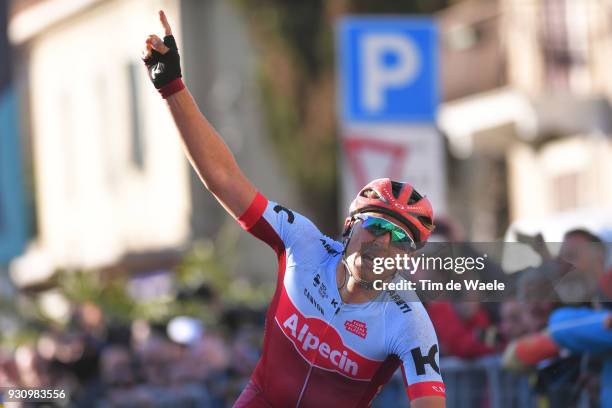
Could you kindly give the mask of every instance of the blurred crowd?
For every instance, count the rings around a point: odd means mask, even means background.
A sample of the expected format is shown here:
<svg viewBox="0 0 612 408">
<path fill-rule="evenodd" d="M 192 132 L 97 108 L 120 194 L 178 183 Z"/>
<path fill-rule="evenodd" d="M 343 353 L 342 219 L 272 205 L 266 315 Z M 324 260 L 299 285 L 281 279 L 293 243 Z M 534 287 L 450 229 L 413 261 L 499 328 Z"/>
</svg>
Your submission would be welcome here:
<svg viewBox="0 0 612 408">
<path fill-rule="evenodd" d="M 426 305 L 437 333 L 442 356 L 472 361 L 493 356 L 503 356 L 501 362 L 502 368 L 528 377 L 534 399 L 544 402 L 546 406 L 576 406 L 581 398 L 587 400 L 588 406 L 600 406 L 602 381 L 612 382 L 612 378 L 602 379 L 602 362 L 607 354 L 575 353 L 576 350 L 595 350 L 598 335 L 604 344 L 612 339 L 612 330 L 603 336 L 593 332 L 572 350 L 566 350 L 551 339 L 551 318 L 557 311 L 566 316 L 574 311 L 582 316 L 597 317 L 596 313 L 608 313 L 607 325 L 612 329 L 612 268 L 606 269 L 607 249 L 601 238 L 585 229 L 575 229 L 566 232 L 562 242 L 558 244 L 558 252 L 554 257 L 541 235 L 520 237 L 541 259 L 540 265 L 524 269 L 503 278 L 504 272 L 495 266 L 466 278 L 488 281 L 501 277 L 509 288 L 502 298 L 488 297 L 482 292 L 464 292 L 450 299 L 428 301 Z M 477 251 L 469 244 L 463 243 L 461 233 L 451 221 L 443 221 L 438 229 L 438 242 L 457 243 L 453 250 L 472 256 Z M 479 384 L 482 388 L 481 405 L 487 406 L 488 384 Z M 522 351 L 517 353 L 517 345 Z"/>
<path fill-rule="evenodd" d="M 206 327 L 195 319 L 185 318 L 171 330 L 170 324 L 156 324 L 142 320 L 122 324 L 110 320 L 94 302 L 78 305 L 67 328 L 46 327 L 35 341 L 20 346 L 14 350 L 0 350 L 0 383 L 4 386 L 63 389 L 71 398 L 55 403 L 60 406 L 91 407 L 177 407 L 230 407 L 247 382 L 259 358 L 263 335 L 264 312 L 245 309 L 225 310 L 216 327 Z M 515 273 L 509 282 L 512 295 L 500 301 L 484 301 L 480 292 L 465 292 L 452 299 L 428 299 L 424 301 L 437 333 L 442 357 L 471 361 L 488 356 L 500 356 L 513 344 L 535 334 L 545 332 L 552 313 L 563 307 L 577 307 L 603 311 L 611 305 L 606 301 L 612 298 L 612 271 L 605 271 L 606 247 L 598 237 L 588 231 L 579 229 L 567 232 L 557 256 L 550 256 L 543 241 L 537 239 L 530 244 L 542 257 L 542 265 Z M 588 355 L 570 355 L 554 354 L 535 363 L 526 374 L 533 377 L 532 393 L 545 396 L 553 406 L 561 400 L 566 405 L 584 392 L 597 402 L 601 370 Z M 378 398 L 375 407 L 405 399 L 401 378 L 396 376 Z M 440 242 L 464 242 L 453 223 L 442 221 L 433 240 Z M 486 280 L 504 273 L 499 269 L 477 277 Z M 462 250 L 474 254 L 478 252 L 465 243 Z M 581 279 L 580 274 L 587 274 L 589 278 Z"/>
<path fill-rule="evenodd" d="M 1 357 L 0 383 L 5 386 L 64 390 L 69 398 L 49 406 L 102 407 L 230 407 L 247 382 L 259 357 L 260 343 L 262 328 L 256 324 L 263 320 L 258 312 L 250 310 L 231 310 L 224 318 L 228 325 L 214 330 L 199 329 L 182 325 L 182 333 L 169 333 L 168 325 L 157 325 L 137 320 L 128 325 L 108 325 L 98 305 L 87 303 L 79 307 L 69 330 L 62 331 L 49 329 L 42 334 L 34 344 L 20 346 L 12 353 L 3 350 Z"/>
</svg>

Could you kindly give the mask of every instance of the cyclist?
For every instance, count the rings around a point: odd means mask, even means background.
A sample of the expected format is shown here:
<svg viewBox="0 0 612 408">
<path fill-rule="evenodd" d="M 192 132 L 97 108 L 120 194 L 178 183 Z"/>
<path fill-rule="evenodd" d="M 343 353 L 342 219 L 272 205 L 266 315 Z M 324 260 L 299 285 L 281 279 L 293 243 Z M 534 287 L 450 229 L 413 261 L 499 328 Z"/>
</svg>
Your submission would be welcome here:
<svg viewBox="0 0 612 408">
<path fill-rule="evenodd" d="M 267 316 L 262 356 L 249 382 L 234 407 L 283 407 L 294 406 L 339 407 L 368 406 L 397 368 L 401 367 L 412 408 L 444 407 L 445 392 L 439 369 L 438 346 L 433 327 L 423 306 L 411 293 L 372 290 L 376 278 L 386 282 L 398 279 L 394 268 L 374 274 L 375 258 L 411 253 L 426 241 L 433 228 L 431 204 L 408 184 L 382 179 L 374 180 L 362 189 L 351 205 L 350 214 L 345 223 L 342 244 L 326 237 L 306 218 L 265 198 L 243 174 L 227 146 L 202 114 L 182 81 L 178 50 L 165 14 L 160 10 L 160 20 L 165 32 L 164 41 L 152 34 L 146 39 L 143 58 L 152 82 L 165 100 L 178 129 L 189 160 L 206 187 L 243 228 L 272 247 L 278 258 L 278 283 Z"/>
</svg>

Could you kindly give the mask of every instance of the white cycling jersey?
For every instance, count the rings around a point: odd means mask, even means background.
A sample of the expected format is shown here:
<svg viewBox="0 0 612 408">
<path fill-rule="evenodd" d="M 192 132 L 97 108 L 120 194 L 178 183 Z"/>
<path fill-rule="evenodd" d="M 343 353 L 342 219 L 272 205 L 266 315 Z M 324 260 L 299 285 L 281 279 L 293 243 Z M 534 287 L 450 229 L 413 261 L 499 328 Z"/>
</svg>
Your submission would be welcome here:
<svg viewBox="0 0 612 408">
<path fill-rule="evenodd" d="M 271 246 L 276 252 L 279 266 L 277 287 L 267 315 L 262 356 L 252 376 L 252 389 L 243 393 L 235 406 L 278 407 L 300 406 L 335 407 L 368 406 L 378 392 L 399 366 L 402 371 L 409 399 L 427 396 L 445 396 L 445 391 L 439 369 L 438 346 L 434 329 L 425 309 L 413 292 L 383 291 L 375 300 L 362 304 L 343 304 L 336 283 L 336 267 L 341 260 L 342 244 L 322 234 L 308 218 L 268 200 L 259 193 L 246 212 L 238 219 L 242 227 Z"/>
</svg>

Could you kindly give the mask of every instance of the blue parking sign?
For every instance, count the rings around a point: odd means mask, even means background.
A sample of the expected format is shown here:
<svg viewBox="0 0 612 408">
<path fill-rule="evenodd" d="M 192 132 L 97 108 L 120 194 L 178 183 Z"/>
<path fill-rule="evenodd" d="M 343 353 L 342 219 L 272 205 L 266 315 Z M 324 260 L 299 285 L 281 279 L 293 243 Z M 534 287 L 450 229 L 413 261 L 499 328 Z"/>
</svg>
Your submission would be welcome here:
<svg viewBox="0 0 612 408">
<path fill-rule="evenodd" d="M 390 123 L 417 122 L 434 122 L 438 103 L 437 29 L 433 20 L 425 18 L 367 17 L 350 17 L 341 20 L 338 30 L 340 112 L 343 121 L 351 123 L 360 122 Z"/>
</svg>

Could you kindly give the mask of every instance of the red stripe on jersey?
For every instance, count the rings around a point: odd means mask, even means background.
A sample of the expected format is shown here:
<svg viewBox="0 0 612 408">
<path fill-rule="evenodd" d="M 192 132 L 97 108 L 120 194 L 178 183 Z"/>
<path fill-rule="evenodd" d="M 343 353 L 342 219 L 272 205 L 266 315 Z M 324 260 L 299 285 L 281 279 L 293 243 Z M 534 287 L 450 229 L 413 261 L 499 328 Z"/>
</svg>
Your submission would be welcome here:
<svg viewBox="0 0 612 408">
<path fill-rule="evenodd" d="M 436 396 L 445 397 L 445 388 L 444 383 L 437 381 L 426 381 L 412 384 L 407 389 L 408 396 L 411 401 L 418 398 L 430 396 Z"/>
<path fill-rule="evenodd" d="M 283 282 L 286 266 L 286 256 L 284 243 L 280 237 L 266 219 L 262 216 L 269 202 L 259 191 L 247 210 L 238 220 L 241 226 L 257 238 L 265 242 L 274 249 L 277 255 L 278 267 L 277 284 L 273 298 L 267 312 L 264 336 L 264 341 L 262 355 L 252 375 L 252 379 L 256 385 L 264 391 L 264 394 L 270 391 L 263 386 L 272 382 L 266 380 L 266 374 L 276 375 L 276 373 L 267 373 L 265 368 L 269 367 L 268 358 L 275 358 L 274 351 L 269 350 L 270 336 L 274 323 L 274 317 L 278 307 L 279 299 L 283 286 Z"/>
<path fill-rule="evenodd" d="M 237 220 L 243 229 L 250 231 L 261 217 L 265 211 L 268 201 L 259 191 L 257 193 L 253 200 L 246 211 Z M 271 243 L 265 240 L 263 240 L 269 244 Z"/>
<path fill-rule="evenodd" d="M 334 371 L 349 378 L 359 380 L 371 380 L 382 361 L 372 360 L 356 352 L 345 345 L 340 335 L 335 328 L 320 318 L 304 316 L 293 303 L 283 287 L 276 315 L 276 321 L 285 335 L 294 345 L 296 349 L 304 359 L 319 367 L 330 371 Z"/>
</svg>

